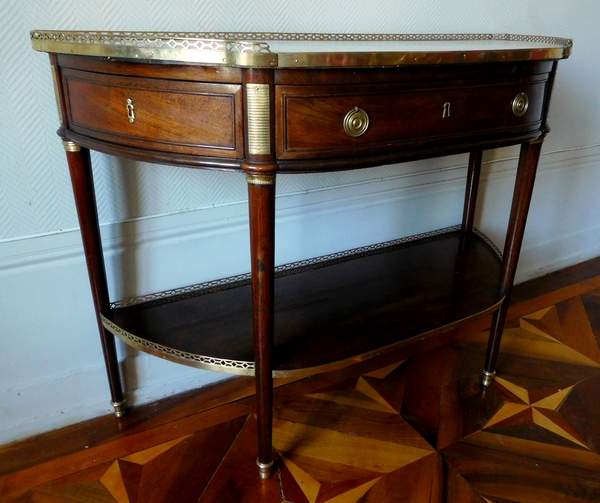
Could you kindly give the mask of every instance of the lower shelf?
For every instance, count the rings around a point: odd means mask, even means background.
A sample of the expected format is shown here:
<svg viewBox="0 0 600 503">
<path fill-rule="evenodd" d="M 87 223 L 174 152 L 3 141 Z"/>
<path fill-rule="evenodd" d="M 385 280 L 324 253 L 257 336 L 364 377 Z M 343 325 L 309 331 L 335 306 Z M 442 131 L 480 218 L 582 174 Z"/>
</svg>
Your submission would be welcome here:
<svg viewBox="0 0 600 503">
<path fill-rule="evenodd" d="M 464 233 L 455 227 L 436 232 L 279 267 L 275 284 L 275 345 L 273 355 L 273 377 L 297 377 L 335 369 L 367 358 L 465 323 L 497 309 L 502 301 L 498 291 L 501 257 L 497 249 L 480 233 Z M 196 367 L 244 375 L 254 375 L 251 291 L 249 275 L 160 294 L 157 300 L 142 299 L 130 305 L 118 302 L 103 319 L 106 328 L 131 346 L 167 359 Z"/>
</svg>

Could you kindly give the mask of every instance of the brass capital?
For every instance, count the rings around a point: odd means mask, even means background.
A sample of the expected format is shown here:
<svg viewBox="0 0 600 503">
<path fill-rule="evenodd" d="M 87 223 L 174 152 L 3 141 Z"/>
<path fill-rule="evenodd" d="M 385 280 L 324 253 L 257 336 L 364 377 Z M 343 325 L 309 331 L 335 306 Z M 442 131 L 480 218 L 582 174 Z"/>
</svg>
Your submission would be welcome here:
<svg viewBox="0 0 600 503">
<path fill-rule="evenodd" d="M 69 140 L 66 140 L 62 142 L 64 148 L 66 152 L 79 152 L 81 149 L 81 147 L 75 143 Z"/>
</svg>

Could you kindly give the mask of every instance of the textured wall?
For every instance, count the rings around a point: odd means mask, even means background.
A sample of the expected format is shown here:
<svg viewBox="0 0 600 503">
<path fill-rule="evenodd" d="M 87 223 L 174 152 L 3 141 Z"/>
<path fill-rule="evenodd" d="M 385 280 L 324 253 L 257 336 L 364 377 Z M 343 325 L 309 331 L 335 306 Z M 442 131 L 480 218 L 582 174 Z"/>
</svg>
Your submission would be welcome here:
<svg viewBox="0 0 600 503">
<path fill-rule="evenodd" d="M 2 114 L 0 138 L 2 155 L 0 177 L 0 240 L 59 231 L 77 226 L 63 153 L 58 140 L 53 134 L 58 124 L 53 104 L 51 80 L 46 55 L 31 51 L 28 36 L 29 29 L 203 30 L 325 31 L 338 32 L 511 32 L 581 37 L 581 29 L 591 34 L 599 9 L 596 2 L 578 1 L 576 10 L 569 5 L 569 17 L 583 26 L 576 29 L 572 22 L 565 26 L 565 2 L 557 1 L 498 0 L 447 2 L 441 0 L 403 1 L 280 1 L 267 0 L 251 2 L 226 1 L 214 2 L 188 0 L 175 2 L 159 1 L 61 1 L 39 0 L 33 3 L 3 0 L 0 40 L 3 48 L 0 57 L 2 95 L 0 99 Z M 124 174 L 118 161 L 102 156 L 95 157 L 97 172 L 101 222 L 112 222 L 143 216 L 177 212 L 244 200 L 245 194 L 243 183 L 230 184 L 226 174 L 176 169 L 164 169 L 132 162 L 127 164 L 128 169 Z M 284 179 L 279 184 L 279 194 L 305 191 L 315 187 L 330 187 L 389 176 L 391 171 L 384 169 L 370 171 L 296 177 L 292 180 Z M 586 145 L 586 134 L 577 135 L 576 145 Z M 576 42 L 576 54 L 581 55 L 581 46 Z M 559 144 L 570 145 L 568 137 Z M 587 129 L 582 122 L 580 133 Z"/>
<path fill-rule="evenodd" d="M 587 0 L 421 0 L 339 1 L 305 0 L 219 1 L 114 0 L 100 2 L 89 0 L 0 0 L 0 301 L 0 443 L 110 412 L 107 387 L 64 152 L 54 132 L 58 124 L 47 56 L 30 49 L 29 29 L 228 31 L 404 32 L 423 33 L 464 32 L 501 32 L 572 37 L 575 41 L 573 56 L 560 65 L 550 120 L 553 130 L 544 145 L 518 276 L 523 280 L 600 254 L 600 122 L 600 65 L 596 64 L 600 41 L 600 3 Z M 94 168 L 112 298 L 146 293 L 248 271 L 246 188 L 243 176 L 119 161 L 94 153 Z M 278 177 L 277 261 L 286 262 L 425 231 L 457 223 L 461 216 L 466 156 L 453 157 L 333 174 L 282 176 Z M 189 369 L 118 346 L 129 403 L 138 404 L 213 381 L 221 375 Z M 505 228 L 518 151 L 510 148 L 487 152 L 476 224 L 501 246 Z"/>
</svg>

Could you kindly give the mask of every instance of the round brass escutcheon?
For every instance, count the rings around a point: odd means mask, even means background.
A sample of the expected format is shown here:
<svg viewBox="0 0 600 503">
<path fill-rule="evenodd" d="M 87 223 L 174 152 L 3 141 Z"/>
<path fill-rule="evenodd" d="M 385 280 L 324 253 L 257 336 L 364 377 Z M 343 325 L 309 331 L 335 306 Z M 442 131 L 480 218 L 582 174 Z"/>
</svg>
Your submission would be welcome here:
<svg viewBox="0 0 600 503">
<path fill-rule="evenodd" d="M 512 110 L 514 114 L 518 117 L 523 116 L 527 111 L 529 104 L 529 99 L 526 93 L 520 92 L 514 99 L 512 103 Z"/>
<path fill-rule="evenodd" d="M 365 133 L 369 125 L 369 117 L 366 112 L 358 107 L 355 107 L 347 113 L 343 122 L 344 129 L 347 134 L 352 137 L 358 137 Z"/>
</svg>

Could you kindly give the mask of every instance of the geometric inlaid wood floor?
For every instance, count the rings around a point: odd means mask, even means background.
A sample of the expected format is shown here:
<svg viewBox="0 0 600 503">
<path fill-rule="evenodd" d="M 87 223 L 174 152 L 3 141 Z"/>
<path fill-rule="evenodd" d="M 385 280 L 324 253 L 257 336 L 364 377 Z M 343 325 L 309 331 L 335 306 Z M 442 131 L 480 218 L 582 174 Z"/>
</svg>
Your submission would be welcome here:
<svg viewBox="0 0 600 503">
<path fill-rule="evenodd" d="M 232 398 L 227 402 L 213 398 L 220 392 L 189 399 L 185 405 L 168 404 L 141 418 L 131 411 L 122 431 L 89 432 L 84 424 L 71 432 L 80 439 L 69 448 L 57 446 L 61 434 L 52 441 L 59 454 L 36 453 L 35 446 L 48 447 L 43 437 L 4 448 L 0 458 L 6 464 L 0 477 L 1 502 L 108 502 L 115 503 L 170 502 L 235 503 L 244 502 L 343 503 L 432 502 L 471 503 L 511 503 L 600 502 L 600 277 L 593 277 L 519 302 L 511 311 L 504 335 L 497 375 L 491 387 L 483 390 L 478 381 L 488 334 L 477 325 L 418 355 L 373 363 L 280 386 L 276 391 L 273 441 L 278 457 L 273 476 L 266 481 L 259 480 L 256 465 L 256 428 L 249 380 L 232 392 L 231 385 L 221 393 Z M 34 458 L 14 461 L 20 455 Z"/>
</svg>

